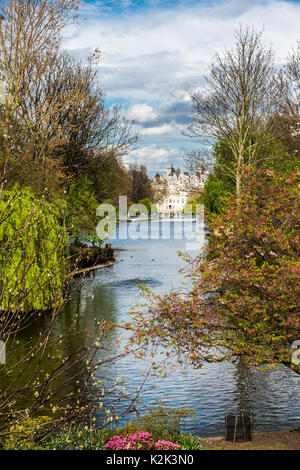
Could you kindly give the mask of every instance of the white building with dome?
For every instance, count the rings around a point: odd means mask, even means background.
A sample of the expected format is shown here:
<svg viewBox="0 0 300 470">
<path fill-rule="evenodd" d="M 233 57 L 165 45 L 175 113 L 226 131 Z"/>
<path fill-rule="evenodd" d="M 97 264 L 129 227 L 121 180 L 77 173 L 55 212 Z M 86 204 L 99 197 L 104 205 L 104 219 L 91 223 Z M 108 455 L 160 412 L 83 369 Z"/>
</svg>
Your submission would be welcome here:
<svg viewBox="0 0 300 470">
<path fill-rule="evenodd" d="M 182 172 L 179 168 L 175 170 L 172 164 L 171 167 L 166 170 L 165 174 L 161 175 L 158 172 L 152 180 L 153 187 L 157 194 L 161 193 L 163 195 L 156 204 L 157 208 L 159 214 L 163 214 L 175 217 L 180 217 L 185 206 L 189 199 L 193 191 L 203 189 L 205 181 L 207 180 L 208 172 L 200 173 L 191 175 L 187 172 Z"/>
</svg>

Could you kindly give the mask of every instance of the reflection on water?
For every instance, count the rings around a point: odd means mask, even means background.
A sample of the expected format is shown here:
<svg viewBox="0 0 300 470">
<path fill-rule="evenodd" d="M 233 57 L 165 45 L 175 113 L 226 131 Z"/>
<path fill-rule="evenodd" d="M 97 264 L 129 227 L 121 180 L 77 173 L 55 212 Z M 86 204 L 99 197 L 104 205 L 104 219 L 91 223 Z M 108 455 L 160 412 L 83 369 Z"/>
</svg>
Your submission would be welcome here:
<svg viewBox="0 0 300 470">
<path fill-rule="evenodd" d="M 228 362 L 217 364 L 207 364 L 198 370 L 189 369 L 186 376 L 178 372 L 171 372 L 166 379 L 150 377 L 145 388 L 142 392 L 142 401 L 148 404 L 164 398 L 170 406 L 189 406 L 195 410 L 196 416 L 188 422 L 188 430 L 203 436 L 221 435 L 224 431 L 224 417 L 226 412 L 237 412 L 243 410 L 254 414 L 254 427 L 256 431 L 287 429 L 300 424 L 300 376 L 281 365 L 278 370 L 265 372 L 245 369 L 242 365 L 235 365 Z M 177 288 L 183 280 L 178 271 L 185 264 L 176 252 L 185 248 L 184 241 L 174 237 L 174 225 L 171 229 L 172 240 L 151 240 L 146 238 L 138 240 L 113 240 L 114 246 L 121 249 L 115 251 L 118 264 L 92 273 L 80 284 L 75 286 L 71 301 L 67 305 L 59 319 L 56 328 L 62 332 L 66 331 L 75 319 L 78 335 L 64 345 L 65 353 L 70 352 L 84 342 L 86 333 L 80 333 L 92 327 L 94 318 L 99 320 L 104 319 L 117 323 L 123 320 L 128 320 L 131 306 L 142 300 L 139 294 L 139 284 L 147 285 L 157 293 L 162 293 Z M 99 369 L 103 381 L 112 381 L 117 377 L 128 378 L 127 389 L 133 391 L 141 384 L 142 373 L 147 369 L 147 363 L 128 357 Z M 116 350 L 115 343 L 112 338 L 110 353 Z M 149 226 L 145 221 L 142 230 L 147 231 Z"/>
</svg>

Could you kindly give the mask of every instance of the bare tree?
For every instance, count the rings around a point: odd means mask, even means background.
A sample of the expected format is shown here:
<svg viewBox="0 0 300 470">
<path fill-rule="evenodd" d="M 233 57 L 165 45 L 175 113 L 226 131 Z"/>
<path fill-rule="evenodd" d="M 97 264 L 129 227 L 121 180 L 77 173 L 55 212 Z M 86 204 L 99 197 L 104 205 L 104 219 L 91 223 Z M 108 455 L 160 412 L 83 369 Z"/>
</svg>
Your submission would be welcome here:
<svg viewBox="0 0 300 470">
<path fill-rule="evenodd" d="M 296 48 L 291 51 L 288 57 L 288 61 L 281 71 L 278 78 L 278 82 L 280 94 L 280 103 L 281 111 L 286 115 L 295 120 L 300 128 L 300 58 L 300 41 L 298 41 Z"/>
<path fill-rule="evenodd" d="M 93 62 L 89 59 L 87 63 L 77 62 L 65 53 L 57 57 L 54 68 L 50 71 L 45 80 L 47 87 L 46 95 L 51 97 L 51 101 L 54 102 L 61 97 L 69 97 L 66 103 L 51 119 L 57 124 L 53 128 L 54 133 L 60 132 L 63 137 L 61 146 L 55 147 L 55 153 L 61 156 L 64 168 L 68 175 L 77 176 L 81 172 L 88 169 L 93 171 L 100 166 L 107 160 L 118 159 L 128 152 L 129 148 L 137 141 L 137 136 L 132 130 L 132 124 L 122 114 L 118 107 L 106 108 L 104 101 L 104 94 L 98 83 L 97 73 L 93 68 Z M 37 107 L 41 100 L 38 96 Z"/>
<path fill-rule="evenodd" d="M 98 50 L 85 62 L 77 62 L 66 53 L 59 52 L 64 26 L 74 19 L 78 0 L 58 0 L 12 0 L 0 8 L 3 18 L 0 22 L 0 81 L 3 85 L 3 102 L 0 106 L 0 144 L 3 178 L 29 184 L 37 190 L 47 187 L 56 193 L 67 179 L 89 169 L 93 171 L 102 165 L 104 161 L 121 158 L 137 139 L 130 123 L 122 114 L 118 107 L 107 109 L 104 103 L 104 94 L 98 84 L 97 73 L 93 68 L 95 61 L 99 59 L 100 54 Z"/>
<path fill-rule="evenodd" d="M 5 99 L 1 107 L 1 129 L 3 138 L 1 148 L 1 161 L 5 179 L 9 171 L 30 163 L 27 169 L 33 176 L 38 170 L 44 174 L 48 169 L 53 175 L 60 173 L 61 167 L 60 163 L 50 158 L 48 151 L 51 147 L 56 146 L 61 135 L 57 132 L 53 133 L 53 128 L 57 127 L 53 117 L 65 106 L 70 97 L 58 95 L 54 103 L 46 92 L 45 77 L 53 68 L 58 54 L 64 28 L 75 19 L 78 6 L 78 0 L 12 0 L 0 3 L 0 79 L 5 89 Z M 39 105 L 37 108 L 37 97 L 39 97 Z"/>
<path fill-rule="evenodd" d="M 188 170 L 192 173 L 203 173 L 210 170 L 212 167 L 213 161 L 213 157 L 211 152 L 203 150 L 192 150 L 187 152 L 183 157 L 186 163 Z"/>
<path fill-rule="evenodd" d="M 226 143 L 232 151 L 234 163 L 233 168 L 227 168 L 234 178 L 236 186 L 236 195 L 239 196 L 241 191 L 241 177 L 244 164 L 253 164 L 258 157 L 259 145 L 259 140 L 267 138 L 267 125 L 268 117 L 272 114 L 276 101 L 276 89 L 274 80 L 273 59 L 273 53 L 271 49 L 266 49 L 261 40 L 262 32 L 256 32 L 251 28 L 241 26 L 236 33 L 236 45 L 234 50 L 225 50 L 222 56 L 217 53 L 216 58 L 216 63 L 211 66 L 210 74 L 206 79 L 209 87 L 207 91 L 192 91 L 191 95 L 193 110 L 193 121 L 188 130 L 187 135 L 198 138 L 204 137 Z M 260 138 L 253 139 L 255 133 L 259 133 Z"/>
</svg>

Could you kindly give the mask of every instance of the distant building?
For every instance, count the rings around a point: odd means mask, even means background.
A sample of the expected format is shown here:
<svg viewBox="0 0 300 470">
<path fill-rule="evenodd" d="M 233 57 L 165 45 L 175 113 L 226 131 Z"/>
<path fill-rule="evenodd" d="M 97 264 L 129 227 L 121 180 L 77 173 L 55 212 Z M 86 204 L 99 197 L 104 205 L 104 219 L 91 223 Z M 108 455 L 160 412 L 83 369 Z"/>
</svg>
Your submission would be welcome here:
<svg viewBox="0 0 300 470">
<path fill-rule="evenodd" d="M 158 213 L 167 215 L 180 216 L 193 191 L 203 189 L 206 180 L 209 172 L 199 173 L 191 175 L 187 172 L 183 172 L 178 168 L 176 171 L 172 165 L 170 166 L 162 177 L 158 172 L 152 180 L 154 190 L 158 196 L 158 202 L 156 202 Z"/>
</svg>

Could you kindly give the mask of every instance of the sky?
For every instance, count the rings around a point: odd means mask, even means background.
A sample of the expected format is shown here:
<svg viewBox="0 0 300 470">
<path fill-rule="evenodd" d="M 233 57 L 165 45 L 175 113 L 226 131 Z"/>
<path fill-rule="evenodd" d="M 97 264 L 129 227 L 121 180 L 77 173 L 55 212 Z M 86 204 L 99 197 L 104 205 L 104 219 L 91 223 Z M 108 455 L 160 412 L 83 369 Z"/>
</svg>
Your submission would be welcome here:
<svg viewBox="0 0 300 470">
<path fill-rule="evenodd" d="M 299 32 L 300 16 L 300 0 L 217 0 L 213 1 L 197 0 L 87 0 L 81 2 L 78 24 L 70 28 L 64 43 L 64 48 L 77 58 L 85 58 L 98 47 L 101 52 L 101 61 L 97 67 L 100 84 L 105 93 L 107 106 L 120 105 L 126 117 L 135 122 L 134 126 L 140 136 L 140 140 L 125 159 L 125 162 L 133 161 L 147 166 L 150 175 L 163 171 L 173 163 L 175 167 L 184 168 L 183 156 L 188 150 L 200 148 L 203 144 L 183 135 L 182 132 L 191 121 L 191 104 L 188 91 L 205 86 L 204 76 L 209 72 L 209 66 L 213 63 L 215 53 L 234 46 L 234 32 L 241 24 L 253 26 L 258 30 L 264 29 L 263 39 L 266 45 L 272 44 L 276 58 L 276 65 L 284 64 L 289 51 L 300 38 Z"/>
</svg>

